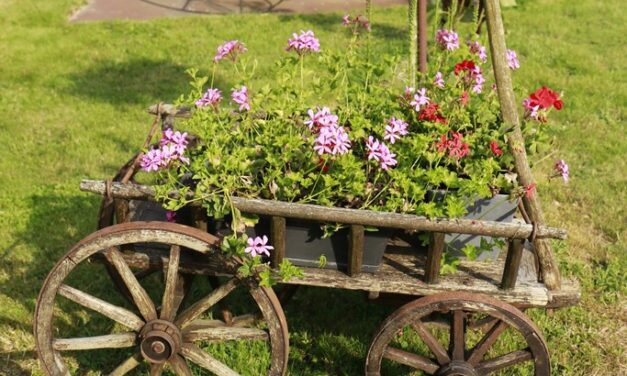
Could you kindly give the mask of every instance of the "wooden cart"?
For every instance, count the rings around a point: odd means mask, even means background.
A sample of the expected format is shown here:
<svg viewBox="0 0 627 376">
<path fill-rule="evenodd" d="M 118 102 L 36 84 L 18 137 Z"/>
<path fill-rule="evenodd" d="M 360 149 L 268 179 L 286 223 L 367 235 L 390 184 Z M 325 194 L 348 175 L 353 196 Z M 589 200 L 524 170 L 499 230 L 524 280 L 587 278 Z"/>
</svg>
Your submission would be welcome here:
<svg viewBox="0 0 627 376">
<path fill-rule="evenodd" d="M 405 297 L 408 302 L 387 317 L 373 336 L 365 363 L 365 375 L 380 375 L 383 358 L 434 375 L 486 375 L 526 362 L 532 363 L 535 375 L 550 375 L 549 351 L 540 331 L 522 311 L 530 307 L 558 308 L 576 304 L 580 296 L 577 281 L 561 279 L 549 246 L 549 239 L 565 239 L 565 230 L 544 226 L 542 214 L 536 197 L 525 199 L 526 222 L 503 223 L 477 220 L 432 220 L 419 216 L 237 198 L 232 202 L 240 211 L 269 217 L 271 223 L 272 265 L 278 265 L 284 256 L 286 219 L 293 218 L 328 223 L 340 223 L 349 226 L 348 266 L 346 271 L 304 267 L 304 278 L 289 280 L 285 285 L 304 285 L 366 291 L 372 299 L 388 294 Z M 265 374 L 285 375 L 288 362 L 288 327 L 281 301 L 273 289 L 261 286 L 255 277 L 244 278 L 238 273 L 238 261 L 225 257 L 220 250 L 220 238 L 207 232 L 207 223 L 199 207 L 190 206 L 186 225 L 152 221 L 133 221 L 140 203 L 154 201 L 154 189 L 132 182 L 138 158 L 134 156 L 112 181 L 83 181 L 80 189 L 104 195 L 99 230 L 78 243 L 54 267 L 45 281 L 39 296 L 34 320 L 37 349 L 44 371 L 49 375 L 68 375 L 70 368 L 61 354 L 65 351 L 135 348 L 127 359 L 104 370 L 111 375 L 125 375 L 143 362 L 150 363 L 150 375 L 161 375 L 166 364 L 179 375 L 192 375 L 188 361 L 218 375 L 235 375 L 239 374 L 198 345 L 231 341 L 266 344 L 269 357 Z M 440 262 L 444 248 L 444 235 L 449 233 L 481 235 L 508 239 L 508 253 L 494 264 L 463 261 L 457 274 L 440 275 Z M 67 300 L 106 316 L 125 329 L 108 334 L 69 339 L 53 318 L 60 300 Z M 423 251 L 410 241 L 396 239 L 390 243 L 378 271 L 374 273 L 361 273 L 365 226 L 383 227 L 430 234 L 430 246 Z M 114 283 L 135 309 L 126 308 L 103 300 L 65 281 L 73 271 L 92 260 L 104 264 Z M 496 58 L 494 63 L 504 120 L 516 126 L 511 140 L 522 185 L 533 182 L 523 149 L 517 147 L 522 139 L 505 61 Z M 498 1 L 485 1 L 493 56 L 506 56 Z M 494 357 L 490 351 L 505 330 L 518 332 L 524 344 L 511 352 Z M 426 347 L 428 354 L 419 354 L 397 345 L 396 338 L 410 329 Z M 191 297 L 190 286 L 194 275 L 208 275 L 213 289 L 203 297 Z M 249 311 L 236 313 L 223 302 L 234 293 L 250 296 Z M 163 273 L 164 287 L 157 299 L 142 278 L 159 271 Z M 154 110 L 168 127 L 181 112 L 172 107 L 160 106 Z M 471 347 L 466 338 L 470 331 L 482 333 Z M 206 312 L 213 309 L 219 318 L 206 318 Z M 441 342 L 442 330 L 447 331 L 448 345 Z M 431 329 L 432 325 L 439 328 L 439 339 Z M 285 299 L 289 293 L 289 288 L 283 290 Z"/>
</svg>

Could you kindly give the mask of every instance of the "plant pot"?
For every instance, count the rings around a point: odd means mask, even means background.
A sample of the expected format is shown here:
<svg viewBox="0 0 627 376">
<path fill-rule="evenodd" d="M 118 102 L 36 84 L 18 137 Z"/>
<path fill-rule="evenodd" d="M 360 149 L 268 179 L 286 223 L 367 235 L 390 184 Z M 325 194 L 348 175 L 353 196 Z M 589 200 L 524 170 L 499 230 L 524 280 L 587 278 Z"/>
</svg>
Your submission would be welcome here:
<svg viewBox="0 0 627 376">
<path fill-rule="evenodd" d="M 517 202 L 509 200 L 509 195 L 498 194 L 491 198 L 477 200 L 475 203 L 467 207 L 468 212 L 464 218 L 494 221 L 511 223 L 517 208 Z M 446 251 L 454 256 L 465 260 L 465 255 L 461 250 L 467 245 L 472 245 L 479 248 L 482 237 L 489 241 L 491 237 L 475 235 L 459 234 L 449 234 L 445 235 Z M 493 247 L 491 250 L 482 252 L 476 259 L 478 261 L 495 261 L 498 257 L 501 251 L 501 247 Z M 429 191 L 427 195 L 427 199 L 440 201 L 444 199 L 446 191 Z"/>
<path fill-rule="evenodd" d="M 323 233 L 319 223 L 300 220 L 286 219 L 285 243 L 286 241 L 285 257 L 294 265 L 306 267 L 320 267 L 320 257 L 324 255 L 326 259 L 325 269 L 346 270 L 348 263 L 349 229 L 345 228 L 338 231 L 329 237 L 323 238 Z M 376 232 L 366 231 L 364 235 L 364 247 L 361 272 L 375 273 L 378 269 L 389 240 L 395 232 L 393 229 L 380 229 Z M 255 231 L 259 236 L 270 233 L 269 219 L 263 217 L 255 228 Z"/>
</svg>

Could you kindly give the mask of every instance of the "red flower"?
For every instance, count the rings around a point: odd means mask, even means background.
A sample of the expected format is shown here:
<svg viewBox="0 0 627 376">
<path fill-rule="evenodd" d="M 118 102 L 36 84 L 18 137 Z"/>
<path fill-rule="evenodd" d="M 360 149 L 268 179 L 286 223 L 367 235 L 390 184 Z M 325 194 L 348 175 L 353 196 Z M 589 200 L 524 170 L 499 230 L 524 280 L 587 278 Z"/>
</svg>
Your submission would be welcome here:
<svg viewBox="0 0 627 376">
<path fill-rule="evenodd" d="M 469 60 L 465 60 L 455 65 L 455 67 L 454 71 L 455 75 L 460 75 L 458 74 L 462 72 L 465 71 L 471 72 L 474 68 L 475 70 L 475 65 L 473 61 Z"/>
<path fill-rule="evenodd" d="M 532 183 L 525 187 L 524 186 L 524 191 L 527 198 L 530 198 L 534 196 L 536 190 L 537 184 L 536 182 L 532 182 Z"/>
<path fill-rule="evenodd" d="M 431 102 L 421 109 L 419 113 L 419 120 L 423 121 L 436 122 L 443 124 L 446 124 L 446 119 L 439 114 L 439 106 L 435 103 Z"/>
<path fill-rule="evenodd" d="M 441 135 L 440 140 L 435 144 L 438 150 L 438 152 L 443 152 L 447 150 L 448 149 L 449 141 L 447 137 L 447 135 Z"/>
<path fill-rule="evenodd" d="M 459 99 L 459 100 L 462 105 L 462 106 L 466 106 L 468 104 L 469 100 L 469 96 L 467 91 L 464 91 Z"/>
<path fill-rule="evenodd" d="M 492 153 L 496 156 L 502 156 L 503 154 L 503 152 L 500 148 L 497 141 L 493 140 L 490 142 L 490 146 Z"/>
<path fill-rule="evenodd" d="M 463 135 L 458 132 L 454 132 L 451 139 L 448 139 L 447 135 L 442 135 L 439 141 L 435 143 L 439 153 L 440 152 L 445 152 L 447 149 L 449 152 L 449 157 L 454 157 L 460 159 L 469 154 L 469 145 L 462 141 Z"/>
<path fill-rule="evenodd" d="M 317 169 L 322 172 L 325 173 L 329 171 L 331 162 L 329 160 L 329 163 L 324 163 L 326 162 L 322 159 L 319 159 L 317 165 Z"/>
<path fill-rule="evenodd" d="M 563 102 L 560 98 L 559 94 L 549 88 L 543 86 L 535 92 L 531 94 L 529 98 L 531 106 L 538 106 L 542 109 L 548 109 L 553 106 L 556 110 L 561 110 L 563 106 Z"/>
</svg>

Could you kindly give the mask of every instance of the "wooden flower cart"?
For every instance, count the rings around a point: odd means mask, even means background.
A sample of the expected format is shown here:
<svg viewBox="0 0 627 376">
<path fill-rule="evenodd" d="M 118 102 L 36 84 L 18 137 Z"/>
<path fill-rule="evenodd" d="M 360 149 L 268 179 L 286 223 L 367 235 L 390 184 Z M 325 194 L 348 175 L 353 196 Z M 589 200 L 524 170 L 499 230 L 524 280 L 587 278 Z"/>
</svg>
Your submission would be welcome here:
<svg viewBox="0 0 627 376">
<path fill-rule="evenodd" d="M 545 225 L 536 195 L 523 199 L 527 222 L 504 223 L 478 220 L 429 219 L 413 215 L 377 212 L 233 197 L 233 205 L 242 212 L 270 217 L 272 253 L 271 265 L 278 265 L 286 253 L 286 219 L 346 224 L 349 228 L 348 263 L 345 271 L 305 266 L 303 279 L 295 278 L 284 284 L 315 286 L 367 291 L 372 299 L 388 293 L 412 298 L 384 320 L 373 336 L 365 363 L 365 375 L 380 375 L 382 361 L 401 364 L 428 374 L 473 376 L 490 374 L 529 361 L 536 375 L 550 375 L 549 351 L 540 331 L 522 310 L 532 307 L 559 308 L 576 304 L 580 296 L 577 281 L 561 279 L 549 243 L 550 239 L 565 239 L 566 231 Z M 273 289 L 260 286 L 257 278 L 241 276 L 236 260 L 224 256 L 220 249 L 221 238 L 207 232 L 207 222 L 199 207 L 190 206 L 186 225 L 155 221 L 139 221 L 143 203 L 155 200 L 153 187 L 132 183 L 138 159 L 135 155 L 112 181 L 83 181 L 80 189 L 104 195 L 99 230 L 79 242 L 56 265 L 45 280 L 39 296 L 34 320 L 37 349 L 44 371 L 49 375 L 68 375 L 70 368 L 61 354 L 66 351 L 133 348 L 130 357 L 106 370 L 111 375 L 126 375 L 143 362 L 150 364 L 150 375 L 161 375 L 166 364 L 179 375 L 192 375 L 188 361 L 218 375 L 238 375 L 235 371 L 216 358 L 207 347 L 227 341 L 266 344 L 269 356 L 266 374 L 283 376 L 287 371 L 289 346 L 287 321 L 279 298 Z M 510 140 L 520 181 L 524 186 L 534 182 L 526 158 L 505 57 L 505 46 L 498 0 L 485 1 L 488 28 L 503 118 L 514 127 Z M 446 233 L 481 235 L 508 239 L 507 255 L 494 263 L 462 262 L 456 275 L 439 275 Z M 53 319 L 58 301 L 65 299 L 104 315 L 125 329 L 89 337 L 67 338 Z M 430 233 L 429 249 L 422 250 L 409 241 L 396 239 L 391 241 L 376 273 L 362 273 L 365 226 Z M 98 261 L 106 267 L 114 283 L 135 309 L 129 309 L 110 303 L 69 284 L 66 279 L 76 268 L 91 261 Z M 524 345 L 503 355 L 492 356 L 490 351 L 505 330 L 518 333 Z M 429 355 L 417 354 L 396 344 L 395 338 L 409 327 L 428 349 Z M 162 270 L 165 288 L 157 300 L 140 282 L 146 275 Z M 194 275 L 208 275 L 213 289 L 206 295 L 191 301 L 190 285 Z M 233 313 L 224 300 L 238 291 L 251 298 L 250 312 Z M 161 105 L 152 109 L 167 126 L 184 113 L 170 106 Z M 447 332 L 448 342 L 446 346 L 433 334 L 432 325 Z M 481 339 L 468 346 L 467 332 L 480 330 Z M 220 319 L 205 317 L 213 307 Z"/>
</svg>

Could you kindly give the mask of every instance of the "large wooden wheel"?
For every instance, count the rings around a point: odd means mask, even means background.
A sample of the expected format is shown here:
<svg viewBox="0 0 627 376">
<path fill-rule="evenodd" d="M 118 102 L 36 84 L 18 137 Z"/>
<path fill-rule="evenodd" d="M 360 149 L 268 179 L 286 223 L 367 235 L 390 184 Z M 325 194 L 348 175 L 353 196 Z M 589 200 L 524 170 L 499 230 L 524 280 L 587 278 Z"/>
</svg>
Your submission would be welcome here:
<svg viewBox="0 0 627 376">
<path fill-rule="evenodd" d="M 271 289 L 259 287 L 254 279 L 241 279 L 227 272 L 224 281 L 209 293 L 182 307 L 184 278 L 180 270 L 185 268 L 184 263 L 190 256 L 199 259 L 217 257 L 218 238 L 193 228 L 176 224 L 156 222 L 133 222 L 109 227 L 92 234 L 73 247 L 56 265 L 49 274 L 40 292 L 35 313 L 35 334 L 38 354 L 46 374 L 57 376 L 86 372 L 69 367 L 63 354 L 67 351 L 91 351 L 96 356 L 105 349 L 126 349 L 127 353 L 119 359 L 125 359 L 96 372 L 113 375 L 125 375 L 145 362 L 150 364 L 150 375 L 160 375 L 167 366 L 179 375 L 193 375 L 188 361 L 216 375 L 239 375 L 230 364 L 211 353 L 215 346 L 224 359 L 224 344 L 234 342 L 239 357 L 249 348 L 258 350 L 260 345 L 269 356 L 265 373 L 272 376 L 285 374 L 288 352 L 288 336 L 286 320 L 277 297 Z M 81 285 L 70 286 L 69 277 L 78 266 L 98 267 L 103 276 L 102 266 L 89 264 L 89 257 L 101 252 L 120 275 L 131 295 L 134 306 L 126 308 L 109 302 L 84 291 Z M 124 253 L 121 249 L 128 245 L 159 248 L 165 251 L 163 288 L 158 294 L 160 299 L 155 299 L 154 284 L 140 283 L 125 258 L 134 256 Z M 89 336 L 65 338 L 63 325 L 56 325 L 63 304 L 72 304 L 84 310 L 94 311 L 111 320 L 108 334 L 85 329 Z M 234 317 L 228 325 L 222 321 L 202 316 L 210 309 L 226 298 L 240 299 L 243 294 L 249 297 L 249 306 L 254 306 L 251 312 Z M 247 369 L 238 369 L 242 372 L 251 372 Z M 73 331 L 84 329 L 72 327 Z"/>
<path fill-rule="evenodd" d="M 382 372 L 382 362 L 386 359 L 387 365 L 394 369 L 394 374 L 403 373 L 400 369 L 406 367 L 415 372 L 431 375 L 448 376 L 471 376 L 488 375 L 527 362 L 532 362 L 535 376 L 550 376 L 549 354 L 546 344 L 539 330 L 523 312 L 508 304 L 484 295 L 455 292 L 433 295 L 415 300 L 401 307 L 386 319 L 375 336 L 368 353 L 366 364 L 366 376 L 379 376 Z M 508 334 L 517 338 L 521 348 L 502 354 L 491 354 L 493 346 L 505 331 L 514 331 Z M 410 336 L 420 345 L 413 348 L 407 345 L 408 341 L 398 338 Z M 437 316 L 439 329 L 432 331 L 430 321 Z M 471 336 L 474 337 L 474 345 L 469 345 Z M 442 318 L 448 324 L 442 329 Z"/>
</svg>

